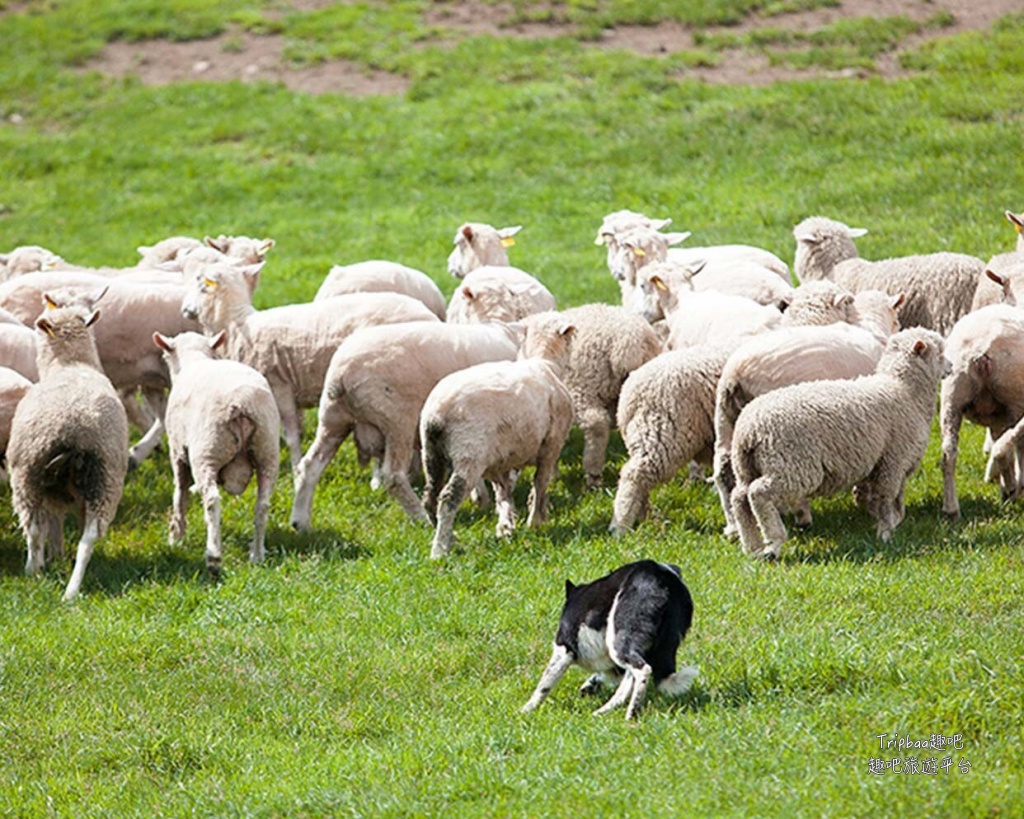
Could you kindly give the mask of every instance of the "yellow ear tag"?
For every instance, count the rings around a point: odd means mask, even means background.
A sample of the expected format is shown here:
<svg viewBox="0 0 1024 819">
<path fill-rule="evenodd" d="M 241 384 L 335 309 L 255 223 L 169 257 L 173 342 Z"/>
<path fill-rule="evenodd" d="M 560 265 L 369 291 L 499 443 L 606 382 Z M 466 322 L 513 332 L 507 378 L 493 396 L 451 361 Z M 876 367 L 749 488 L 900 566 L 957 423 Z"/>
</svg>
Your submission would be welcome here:
<svg viewBox="0 0 1024 819">
<path fill-rule="evenodd" d="M 638 247 L 632 248 L 634 255 L 641 258 L 647 256 L 644 250 Z"/>
<path fill-rule="evenodd" d="M 265 239 L 258 249 L 258 254 L 262 256 L 267 254 L 272 249 L 274 245 L 274 241 L 269 239 Z"/>
<path fill-rule="evenodd" d="M 654 285 L 660 290 L 664 292 L 668 292 L 668 288 L 660 278 L 656 277 L 651 280 Z"/>
<path fill-rule="evenodd" d="M 1014 228 L 1018 234 L 1024 234 L 1024 224 L 1019 223 L 1014 221 Z"/>
<path fill-rule="evenodd" d="M 44 298 L 45 304 L 47 309 L 58 309 L 59 305 L 48 296 L 44 294 Z"/>
<path fill-rule="evenodd" d="M 595 245 L 600 246 L 605 245 L 606 241 L 604 236 L 598 236 L 594 242 Z"/>
<path fill-rule="evenodd" d="M 208 278 L 204 278 L 204 284 L 207 288 L 211 289 L 215 289 L 217 286 L 217 282 L 214 280 Z"/>
<path fill-rule="evenodd" d="M 515 245 L 515 241 L 513 237 L 509 236 L 510 237 L 505 237 L 501 238 L 500 242 L 502 246 L 506 248 L 511 247 Z"/>
</svg>

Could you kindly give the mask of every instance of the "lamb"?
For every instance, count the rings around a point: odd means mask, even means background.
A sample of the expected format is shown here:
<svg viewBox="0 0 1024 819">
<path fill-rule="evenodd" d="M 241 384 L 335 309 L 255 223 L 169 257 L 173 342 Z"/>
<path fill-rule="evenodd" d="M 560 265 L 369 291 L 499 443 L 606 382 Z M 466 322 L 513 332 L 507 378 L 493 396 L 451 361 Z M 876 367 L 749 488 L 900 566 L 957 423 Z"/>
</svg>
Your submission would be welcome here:
<svg viewBox="0 0 1024 819">
<path fill-rule="evenodd" d="M 189 485 L 193 481 L 202 498 L 207 532 L 206 564 L 213 578 L 220 575 L 222 559 L 220 485 L 231 495 L 242 494 L 255 472 L 257 485 L 254 519 L 254 534 L 249 553 L 250 563 L 263 562 L 265 551 L 265 538 L 271 495 L 278 476 L 280 418 L 274 396 L 264 376 L 244 364 L 215 358 L 215 350 L 223 344 L 227 335 L 223 330 L 211 339 L 190 332 L 170 338 L 154 332 L 152 341 L 162 351 L 172 378 L 165 419 L 174 481 L 173 513 L 169 537 L 171 544 L 183 541 L 186 532 Z"/>
<path fill-rule="evenodd" d="M 622 305 L 630 308 L 638 297 L 636 291 L 641 269 L 650 264 L 666 261 L 669 247 L 683 241 L 690 234 L 686 233 L 675 233 L 665 234 L 648 227 L 636 227 L 618 237 L 616 253 L 610 256 L 610 269 L 613 276 L 619 283 Z"/>
<path fill-rule="evenodd" d="M 338 265 L 333 266 L 314 297 L 314 302 L 336 295 L 360 292 L 398 292 L 420 300 L 443 322 L 446 317 L 446 301 L 439 287 L 424 272 L 393 262 L 374 260 L 342 266 Z"/>
<path fill-rule="evenodd" d="M 714 438 L 715 387 L 727 356 L 727 348 L 710 345 L 664 352 L 633 371 L 624 382 L 619 398 L 617 422 L 629 455 L 620 472 L 613 508 L 614 512 L 609 529 L 615 535 L 622 535 L 647 514 L 650 494 L 655 487 L 669 481 L 689 462 L 711 464 Z"/>
<path fill-rule="evenodd" d="M 901 331 L 890 338 L 874 374 L 853 380 L 831 380 L 791 385 L 759 396 L 744 408 L 735 425 L 731 457 L 738 482 L 730 498 L 745 552 L 767 559 L 778 558 L 787 535 L 778 508 L 815 495 L 829 495 L 854 486 L 856 499 L 877 522 L 877 536 L 886 542 L 904 517 L 904 489 L 907 478 L 918 467 L 927 447 L 940 379 L 950 371 L 950 364 L 943 354 L 943 340 L 940 334 L 920 327 Z"/>
<path fill-rule="evenodd" d="M 969 255 L 945 252 L 901 257 L 877 261 L 860 259 L 852 239 L 867 233 L 862 229 L 853 229 L 842 223 L 822 217 L 809 217 L 793 228 L 797 246 L 794 268 L 800 281 L 828 278 L 853 292 L 865 289 L 878 289 L 893 295 L 906 293 L 906 303 L 901 313 L 902 327 L 924 326 L 947 336 L 957 320 L 970 311 L 974 295 L 986 266 L 983 261 Z"/>
<path fill-rule="evenodd" d="M 509 323 L 516 322 L 530 315 L 556 309 L 556 302 L 550 291 L 534 277 L 514 267 L 488 267 L 480 267 L 466 275 L 458 288 L 454 292 L 447 308 L 447 320 L 451 323 L 482 323 L 496 321 Z"/>
<path fill-rule="evenodd" d="M 1015 292 L 1020 292 L 1024 285 L 1021 281 L 1024 277 L 1024 213 L 1016 214 L 1008 210 L 1004 214 L 1017 231 L 1017 244 L 1013 251 L 997 254 L 990 258 L 986 266 L 986 275 L 980 278 L 972 303 L 972 310 L 991 304 L 1006 302 L 1014 304 L 1018 303 Z"/>
<path fill-rule="evenodd" d="M 3 464 L 9 441 L 12 421 L 17 406 L 33 383 L 23 375 L 8 367 L 0 366 L 0 465 Z M 6 481 L 6 474 L 0 468 L 0 476 Z"/>
<path fill-rule="evenodd" d="M 514 236 L 521 230 L 522 226 L 507 227 L 499 229 L 487 224 L 479 223 L 464 223 L 455 233 L 453 250 L 449 256 L 447 265 L 449 273 L 456 278 L 463 278 L 476 269 L 487 266 L 496 267 L 506 267 L 510 265 L 506 249 L 515 244 Z"/>
<path fill-rule="evenodd" d="M 464 325 L 417 322 L 366 328 L 356 331 L 339 346 L 331 359 L 320 400 L 316 437 L 294 472 L 295 492 L 290 521 L 295 529 L 308 530 L 315 487 L 337 449 L 350 433 L 362 429 L 365 438 L 379 440 L 378 446 L 363 455 L 380 458 L 380 481 L 411 518 L 430 523 L 429 517 L 411 487 L 408 475 L 418 441 L 418 422 L 424 402 L 436 383 L 452 372 L 489 361 L 515 360 L 520 336 L 514 328 L 504 324 Z"/>
<path fill-rule="evenodd" d="M 1024 448 L 1024 417 L 1005 432 L 992 444 L 985 474 L 985 481 L 1000 484 L 1004 500 L 1017 499 L 1021 494 L 1022 488 L 1021 477 L 1024 472 L 1021 466 L 1022 458 L 1021 453 Z"/>
<path fill-rule="evenodd" d="M 955 482 L 960 428 L 964 418 L 986 427 L 995 440 L 1024 417 L 1024 314 L 1020 308 L 1002 303 L 983 307 L 964 316 L 951 330 L 947 343 L 947 353 L 953 364 L 952 374 L 943 382 L 940 399 L 940 422 L 942 442 L 943 512 L 956 520 L 961 515 Z M 1016 495 L 1017 477 L 992 471 L 999 478 L 1006 496 Z"/>
<path fill-rule="evenodd" d="M 420 436 L 423 443 L 426 478 L 424 505 L 436 526 L 430 557 L 442 558 L 452 550 L 454 517 L 467 492 L 483 478 L 492 482 L 498 514 L 496 533 L 500 537 L 513 533 L 515 524 L 512 491 L 517 471 L 532 463 L 536 466 L 529 504 L 528 526 L 536 526 L 547 518 L 547 488 L 555 472 L 560 451 L 568 435 L 573 416 L 572 398 L 557 374 L 568 358 L 568 342 L 575 330 L 570 323 L 529 324 L 517 361 L 478 364 L 442 377 L 426 399 L 420 419 Z"/>
<path fill-rule="evenodd" d="M 66 264 L 62 258 L 48 249 L 34 245 L 27 245 L 17 247 L 8 253 L 0 254 L 0 281 L 32 273 L 62 268 Z"/>
<path fill-rule="evenodd" d="M 853 323 L 856 319 L 854 294 L 830 280 L 804 282 L 794 290 L 791 301 L 780 322 L 780 326 L 822 326 L 838 322 Z"/>
<path fill-rule="evenodd" d="M 439 321 L 422 302 L 397 293 L 365 293 L 342 295 L 316 302 L 287 305 L 258 311 L 252 305 L 252 279 L 258 275 L 262 265 L 240 266 L 223 263 L 211 265 L 186 260 L 186 274 L 192 283 L 181 304 L 182 314 L 191 319 L 197 319 L 209 338 L 227 329 L 226 357 L 249 365 L 266 377 L 279 408 L 283 437 L 288 448 L 293 471 L 300 461 L 301 410 L 318 404 L 332 354 L 346 337 L 360 327 L 407 321 Z"/>
<path fill-rule="evenodd" d="M 607 247 L 607 262 L 610 273 L 615 277 L 616 260 L 620 245 L 619 241 L 621 237 L 636 228 L 648 228 L 654 231 L 660 231 L 671 224 L 672 219 L 652 219 L 640 213 L 628 210 L 620 210 L 607 215 L 598 229 L 595 241 L 595 245 L 603 245 Z"/>
<path fill-rule="evenodd" d="M 724 534 L 730 536 L 738 534 L 730 500 L 736 482 L 730 458 L 735 425 L 744 407 L 758 396 L 791 384 L 823 380 L 851 379 L 874 373 L 886 342 L 865 329 L 841 321 L 827 326 L 799 326 L 782 328 L 748 339 L 730 355 L 721 372 L 714 401 L 714 482 L 720 498 L 726 522 Z M 799 525 L 809 525 L 811 521 L 810 509 L 802 498 L 796 514 Z"/>
<path fill-rule="evenodd" d="M 526 318 L 523 323 L 537 328 L 546 327 L 549 333 L 559 322 L 571 324 L 575 329 L 569 342 L 569 357 L 561 377 L 572 398 L 576 422 L 584 433 L 583 467 L 589 488 L 600 488 L 610 429 L 615 425 L 617 406 L 622 385 L 630 373 L 657 355 L 661 350 L 660 341 L 646 321 L 623 308 L 602 304 L 589 304 L 556 313 L 546 313 Z"/>
<path fill-rule="evenodd" d="M 63 552 L 62 525 L 66 512 L 77 509 L 84 522 L 74 567 L 63 597 L 67 602 L 77 596 L 96 542 L 102 537 L 114 517 L 122 495 L 128 455 L 128 427 L 126 414 L 116 391 L 102 371 L 90 328 L 100 314 L 75 307 L 50 310 L 38 319 L 40 382 L 30 387 L 16 409 L 11 427 L 7 456 L 13 504 L 27 542 L 26 572 L 33 576 L 44 569 L 47 541 L 59 555 Z"/>
</svg>

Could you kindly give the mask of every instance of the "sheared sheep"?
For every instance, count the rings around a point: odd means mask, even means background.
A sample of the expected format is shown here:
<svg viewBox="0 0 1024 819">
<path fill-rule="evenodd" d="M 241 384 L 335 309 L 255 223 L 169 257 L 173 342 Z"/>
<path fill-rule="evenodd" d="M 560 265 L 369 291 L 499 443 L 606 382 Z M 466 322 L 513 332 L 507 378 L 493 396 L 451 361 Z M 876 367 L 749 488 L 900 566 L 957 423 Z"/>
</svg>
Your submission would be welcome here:
<svg viewBox="0 0 1024 819">
<path fill-rule="evenodd" d="M 986 266 L 986 275 L 980 278 L 972 303 L 972 310 L 991 304 L 1004 303 L 1019 304 L 1024 293 L 1024 213 L 1016 214 L 1008 210 L 1004 214 L 1017 231 L 1017 242 L 1014 251 L 997 254 L 990 258 Z"/>
<path fill-rule="evenodd" d="M 855 498 L 877 522 L 877 536 L 885 542 L 904 517 L 904 489 L 907 478 L 918 466 L 926 450 L 940 380 L 950 370 L 939 333 L 916 327 L 891 336 L 874 374 L 851 380 L 832 380 L 795 384 L 760 395 L 746 406 L 735 424 L 731 458 L 738 482 L 730 498 L 745 552 L 767 559 L 778 558 L 787 535 L 778 509 L 815 495 L 830 495 L 855 486 Z"/>
<path fill-rule="evenodd" d="M 23 375 L 8 367 L 0 366 L 0 467 L 3 465 L 10 436 L 11 423 L 17 406 L 33 383 Z M 0 479 L 6 480 L 6 472 L 0 468 Z"/>
<path fill-rule="evenodd" d="M 409 472 L 418 441 L 420 412 L 429 393 L 442 378 L 458 370 L 488 361 L 515 360 L 520 336 L 516 329 L 502 324 L 463 325 L 417 322 L 366 328 L 356 331 L 339 346 L 331 359 L 320 400 L 316 437 L 294 472 L 295 491 L 291 517 L 292 527 L 304 530 L 309 528 L 313 496 L 317 483 L 342 442 L 358 428 L 380 444 L 362 455 L 380 459 L 380 481 L 410 517 L 430 523 L 429 517 L 410 485 Z"/>
<path fill-rule="evenodd" d="M 227 329 L 226 357 L 249 365 L 265 376 L 274 394 L 281 417 L 282 430 L 294 471 L 300 459 L 301 410 L 318 404 L 331 357 L 342 341 L 358 328 L 407 321 L 439 321 L 421 301 L 396 293 L 361 293 L 336 296 L 322 301 L 287 305 L 258 311 L 252 305 L 252 279 L 258 275 L 262 265 L 240 266 L 222 263 L 212 265 L 186 260 L 186 277 L 192 283 L 181 304 L 181 311 L 188 318 L 198 320 L 205 334 L 210 338 Z"/>
<path fill-rule="evenodd" d="M 606 451 L 610 430 L 616 424 L 616 410 L 622 385 L 630 373 L 657 355 L 661 350 L 661 342 L 645 320 L 621 307 L 602 304 L 589 304 L 555 313 L 545 313 L 525 318 L 523 324 L 539 328 L 545 326 L 550 334 L 558 324 L 571 324 L 575 329 L 569 341 L 569 358 L 560 376 L 572 398 L 576 422 L 584 433 L 583 467 L 589 489 L 601 486 Z"/>
<path fill-rule="evenodd" d="M 397 292 L 421 300 L 442 322 L 446 317 L 446 301 L 439 287 L 423 272 L 394 262 L 373 260 L 343 266 L 337 265 L 333 266 L 314 297 L 315 302 L 332 296 L 360 292 Z"/>
<path fill-rule="evenodd" d="M 518 361 L 486 363 L 460 370 L 442 378 L 428 395 L 421 414 L 420 435 L 423 444 L 426 479 L 424 505 L 436 526 L 430 557 L 442 558 L 452 550 L 454 516 L 468 491 L 484 478 L 492 482 L 498 515 L 497 536 L 510 535 L 515 526 L 512 491 L 517 471 L 532 463 L 536 466 L 529 504 L 528 526 L 536 526 L 547 518 L 547 490 L 573 419 L 572 398 L 557 374 L 568 359 L 568 341 L 575 328 L 562 321 L 551 334 L 547 323 L 528 325 Z"/>
<path fill-rule="evenodd" d="M 34 245 L 18 246 L 8 253 L 0 254 L 0 281 L 32 273 L 57 269 L 67 265 L 62 258 L 48 249 Z"/>
<path fill-rule="evenodd" d="M 531 275 L 513 267 L 486 266 L 478 268 L 466 275 L 453 294 L 447 308 L 447 321 L 452 323 L 516 322 L 532 314 L 557 309 L 554 297 L 546 287 Z"/>
<path fill-rule="evenodd" d="M 219 577 L 222 562 L 220 485 L 231 495 L 242 494 L 255 472 L 257 487 L 254 517 L 254 534 L 249 553 L 250 562 L 262 562 L 265 551 L 265 537 L 271 494 L 278 476 L 280 418 L 274 396 L 264 376 L 242 363 L 215 358 L 215 350 L 225 342 L 226 333 L 222 331 L 211 339 L 190 332 L 170 338 L 154 332 L 153 343 L 162 351 L 172 378 L 165 419 L 174 483 L 173 511 L 169 539 L 172 544 L 185 539 L 189 488 L 191 481 L 202 498 L 207 533 L 205 562 L 212 576 Z"/>
<path fill-rule="evenodd" d="M 31 387 L 18 405 L 12 422 L 7 457 L 13 504 L 27 542 L 26 572 L 33 576 L 44 569 L 47 541 L 59 555 L 63 552 L 62 523 L 66 512 L 78 511 L 84 521 L 71 578 L 63 597 L 71 601 L 78 593 L 96 542 L 101 538 L 114 517 L 122 495 L 128 456 L 128 423 L 120 398 L 103 372 L 90 328 L 100 314 L 75 307 L 50 310 L 38 319 L 40 381 Z"/>
<path fill-rule="evenodd" d="M 453 250 L 449 256 L 447 264 L 449 273 L 456 278 L 462 278 L 478 268 L 487 266 L 502 267 L 510 266 L 506 249 L 515 244 L 514 236 L 521 230 L 522 226 L 507 227 L 499 229 L 485 223 L 464 223 L 455 233 Z"/>
<path fill-rule="evenodd" d="M 36 338 L 37 333 L 20 323 L 16 324 L 0 323 L 0 365 L 14 370 L 24 377 L 33 382 L 38 381 L 37 349 Z"/>
<path fill-rule="evenodd" d="M 924 326 L 947 336 L 957 320 L 969 311 L 986 263 L 979 259 L 965 254 L 943 252 L 871 261 L 860 258 L 852 240 L 867 233 L 862 229 L 853 229 L 840 222 L 822 217 L 809 217 L 796 226 L 793 231 L 797 244 L 794 268 L 799 280 L 829 279 L 853 292 L 868 289 L 878 289 L 893 295 L 904 293 L 907 301 L 900 314 L 902 327 Z"/>
<path fill-rule="evenodd" d="M 960 428 L 964 418 L 986 427 L 995 440 L 1024 416 L 1024 309 L 1009 305 L 998 304 L 983 307 L 964 316 L 951 330 L 947 343 L 947 354 L 952 362 L 953 372 L 942 384 L 940 403 L 940 421 L 942 440 L 943 512 L 956 519 L 960 514 L 955 481 Z M 1006 474 L 999 474 L 1003 492 L 1007 496 L 1016 494 L 1017 478 Z"/>
</svg>

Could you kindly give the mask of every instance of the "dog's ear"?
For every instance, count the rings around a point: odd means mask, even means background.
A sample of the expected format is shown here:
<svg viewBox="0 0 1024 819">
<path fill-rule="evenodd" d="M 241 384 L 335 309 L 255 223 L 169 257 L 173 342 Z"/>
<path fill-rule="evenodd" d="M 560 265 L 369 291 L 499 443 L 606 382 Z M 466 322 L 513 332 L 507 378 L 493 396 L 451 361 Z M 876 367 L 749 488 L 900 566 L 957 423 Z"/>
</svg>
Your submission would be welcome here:
<svg viewBox="0 0 1024 819">
<path fill-rule="evenodd" d="M 572 595 L 576 588 L 576 587 L 571 580 L 567 579 L 565 585 L 566 599 L 569 599 Z"/>
</svg>

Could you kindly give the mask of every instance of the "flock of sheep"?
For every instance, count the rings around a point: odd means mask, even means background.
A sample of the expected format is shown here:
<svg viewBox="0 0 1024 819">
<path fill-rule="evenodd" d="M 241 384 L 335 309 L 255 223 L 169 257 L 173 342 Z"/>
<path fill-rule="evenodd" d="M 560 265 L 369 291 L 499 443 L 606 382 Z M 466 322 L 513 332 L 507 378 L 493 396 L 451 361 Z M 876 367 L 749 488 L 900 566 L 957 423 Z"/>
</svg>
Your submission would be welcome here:
<svg viewBox="0 0 1024 819">
<path fill-rule="evenodd" d="M 800 525 L 812 522 L 808 498 L 851 489 L 886 540 L 904 517 L 904 485 L 924 455 L 940 391 L 945 513 L 959 515 L 954 478 L 960 425 L 965 417 L 990 430 L 987 478 L 1015 497 L 1024 485 L 1024 315 L 1014 296 L 1024 275 L 1024 215 L 1005 213 L 1018 232 L 1017 249 L 988 260 L 946 252 L 869 262 L 859 257 L 853 240 L 865 232 L 819 216 L 797 224 L 794 270 L 769 251 L 746 245 L 676 248 L 690 234 L 666 232 L 669 222 L 622 210 L 605 217 L 596 235 L 623 295 L 621 305 L 591 304 L 559 311 L 551 292 L 533 276 L 509 264 L 507 250 L 518 230 L 468 222 L 457 230 L 447 269 L 461 281 L 449 301 L 424 272 L 378 260 L 332 269 L 312 302 L 256 310 L 252 300 L 272 240 L 174 237 L 140 249 L 141 262 L 126 269 L 80 268 L 37 246 L 24 246 L 0 257 L 0 444 L 33 575 L 63 551 L 63 517 L 77 511 L 83 530 L 65 600 L 77 596 L 93 547 L 114 519 L 127 472 L 167 436 L 175 485 L 169 538 L 183 539 L 190 488 L 202 498 L 207 533 L 206 564 L 215 575 L 221 566 L 220 488 L 237 495 L 257 479 L 252 561 L 262 561 L 270 499 L 278 477 L 281 438 L 288 449 L 294 485 L 291 525 L 311 528 L 315 487 L 340 445 L 351 435 L 362 465 L 373 464 L 373 484 L 389 492 L 410 517 L 435 526 L 431 557 L 443 557 L 452 549 L 454 517 L 467 495 L 484 504 L 493 489 L 499 537 L 515 529 L 512 489 L 521 469 L 534 466 L 528 526 L 547 517 L 547 491 L 572 423 L 584 432 L 583 467 L 589 487 L 600 486 L 610 429 L 618 427 L 629 454 L 618 479 L 610 530 L 623 534 L 645 516 L 652 490 L 688 468 L 695 475 L 711 464 L 729 534 L 754 557 L 777 558 L 787 537 L 781 514 L 792 511 Z M 302 411 L 318 406 L 316 438 L 304 454 L 300 448 Z M 412 486 L 419 473 L 426 475 L 421 499 Z M 129 424 L 143 433 L 129 448 Z"/>
</svg>

